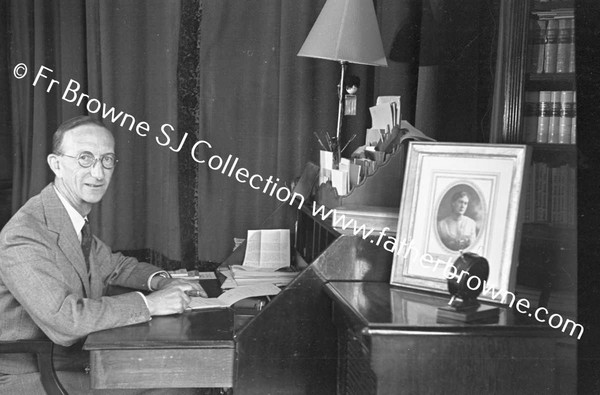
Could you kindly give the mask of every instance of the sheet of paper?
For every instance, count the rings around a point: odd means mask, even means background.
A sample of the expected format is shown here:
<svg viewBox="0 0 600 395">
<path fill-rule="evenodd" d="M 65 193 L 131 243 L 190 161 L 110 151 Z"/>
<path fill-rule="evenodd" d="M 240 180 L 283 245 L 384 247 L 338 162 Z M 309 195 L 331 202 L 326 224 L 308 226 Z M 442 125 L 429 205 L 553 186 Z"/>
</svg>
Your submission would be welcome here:
<svg viewBox="0 0 600 395">
<path fill-rule="evenodd" d="M 332 182 L 332 186 L 336 188 L 339 197 L 340 196 L 348 194 L 349 186 L 349 176 L 348 178 L 349 173 L 346 171 L 333 169 L 331 172 L 332 177 L 331 178 Z"/>
<path fill-rule="evenodd" d="M 217 298 L 223 303 L 228 306 L 230 306 L 240 300 L 251 297 L 266 296 L 276 295 L 282 290 L 273 284 L 267 283 L 254 284 L 256 285 L 240 286 L 230 290 L 222 294 Z"/>
<path fill-rule="evenodd" d="M 217 298 L 191 297 L 191 301 L 187 308 L 189 310 L 207 309 L 220 308 L 226 308 L 229 306 Z"/>
<path fill-rule="evenodd" d="M 226 308 L 243 299 L 253 297 L 277 295 L 281 290 L 275 285 L 267 283 L 259 283 L 261 284 L 250 285 L 237 287 L 227 291 L 222 294 L 217 298 L 192 297 L 188 309 L 194 310 L 203 309 Z"/>
<path fill-rule="evenodd" d="M 331 170 L 333 167 L 333 152 L 329 151 L 320 150 L 320 167 L 319 180 L 319 184 L 327 182 L 331 179 Z"/>
<path fill-rule="evenodd" d="M 285 267 L 290 266 L 290 233 L 289 229 L 265 229 L 261 230 L 249 230 L 248 232 L 245 257 L 242 265 L 254 267 L 267 268 L 274 270 Z"/>
<path fill-rule="evenodd" d="M 370 128 L 366 130 L 365 145 L 370 146 L 374 146 L 378 144 L 382 139 L 382 136 L 385 131 L 385 129 Z"/>
<path fill-rule="evenodd" d="M 385 103 L 371 107 L 370 106 L 370 111 L 372 120 L 372 124 L 371 128 L 380 129 L 386 130 L 393 127 L 395 121 L 393 117 L 392 108 L 390 103 Z"/>
<path fill-rule="evenodd" d="M 376 103 L 378 105 L 386 103 L 390 103 L 394 122 L 391 126 L 400 125 L 401 119 L 401 96 L 378 96 Z"/>
<path fill-rule="evenodd" d="M 360 178 L 361 168 L 358 164 L 351 163 L 349 166 L 349 179 L 351 188 L 355 187 L 360 183 L 361 179 Z"/>
</svg>

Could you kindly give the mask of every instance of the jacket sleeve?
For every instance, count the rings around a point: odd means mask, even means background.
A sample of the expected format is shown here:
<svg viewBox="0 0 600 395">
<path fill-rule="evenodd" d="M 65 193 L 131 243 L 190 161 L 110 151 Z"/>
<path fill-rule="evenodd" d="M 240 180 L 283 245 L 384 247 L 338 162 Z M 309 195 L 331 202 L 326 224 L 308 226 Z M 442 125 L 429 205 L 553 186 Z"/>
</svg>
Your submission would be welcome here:
<svg viewBox="0 0 600 395">
<path fill-rule="evenodd" d="M 164 271 L 163 269 L 144 262 L 140 262 L 134 258 L 125 256 L 120 253 L 113 253 L 109 247 L 99 239 L 95 237 L 95 254 L 98 267 L 100 274 L 104 280 L 105 285 L 114 285 L 144 291 L 150 291 L 149 286 L 149 281 L 150 277 L 158 272 Z"/>
<path fill-rule="evenodd" d="M 29 316 L 22 316 L 26 320 L 31 319 L 55 343 L 66 346 L 70 345 L 91 332 L 148 321 L 151 317 L 142 296 L 134 292 L 96 299 L 84 298 L 80 279 L 76 281 L 67 258 L 57 249 L 57 234 L 49 232 L 36 224 L 28 224 L 4 229 L 0 243 L 0 278 L 8 290 Z M 124 276 L 125 282 L 136 281 L 137 275 L 131 273 L 129 269 L 122 269 L 118 278 Z M 117 267 L 129 267 L 126 259 L 117 258 Z"/>
</svg>

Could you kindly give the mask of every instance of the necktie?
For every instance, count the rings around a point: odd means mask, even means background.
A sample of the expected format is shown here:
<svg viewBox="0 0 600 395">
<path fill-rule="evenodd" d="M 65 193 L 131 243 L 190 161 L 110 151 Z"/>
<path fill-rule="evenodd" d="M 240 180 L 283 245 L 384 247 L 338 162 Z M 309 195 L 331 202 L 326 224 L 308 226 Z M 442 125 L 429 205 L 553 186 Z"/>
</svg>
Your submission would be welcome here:
<svg viewBox="0 0 600 395">
<path fill-rule="evenodd" d="M 85 260 L 88 273 L 90 268 L 89 261 L 89 255 L 91 250 L 92 240 L 92 235 L 90 227 L 89 222 L 86 220 L 84 225 L 81 230 L 82 238 L 81 244 L 82 250 Z"/>
</svg>

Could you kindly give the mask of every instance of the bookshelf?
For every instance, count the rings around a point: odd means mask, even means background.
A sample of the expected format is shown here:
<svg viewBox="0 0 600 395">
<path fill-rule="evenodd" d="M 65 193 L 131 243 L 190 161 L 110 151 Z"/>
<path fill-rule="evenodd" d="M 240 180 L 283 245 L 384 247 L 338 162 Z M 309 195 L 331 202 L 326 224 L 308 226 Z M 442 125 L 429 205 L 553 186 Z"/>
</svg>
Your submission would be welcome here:
<svg viewBox="0 0 600 395">
<path fill-rule="evenodd" d="M 505 0 L 501 12 L 500 28 L 507 39 L 499 43 L 499 58 L 496 85 L 497 92 L 494 104 L 495 120 L 491 130 L 490 141 L 494 143 L 514 143 L 531 145 L 533 149 L 532 161 L 527 184 L 524 189 L 526 193 L 517 284 L 517 288 L 549 309 L 572 317 L 576 316 L 576 298 L 577 290 L 576 171 L 577 167 L 575 41 L 574 0 L 547 1 L 537 0 Z"/>
</svg>

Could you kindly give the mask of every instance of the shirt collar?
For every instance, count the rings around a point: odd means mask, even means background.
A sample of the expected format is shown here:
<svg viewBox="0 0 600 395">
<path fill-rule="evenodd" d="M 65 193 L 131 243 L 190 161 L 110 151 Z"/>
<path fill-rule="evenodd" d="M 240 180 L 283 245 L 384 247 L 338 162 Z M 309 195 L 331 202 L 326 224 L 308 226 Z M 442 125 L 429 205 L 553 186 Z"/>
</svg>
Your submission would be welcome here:
<svg viewBox="0 0 600 395">
<path fill-rule="evenodd" d="M 80 242 L 82 237 L 81 235 L 81 231 L 88 217 L 82 217 L 79 213 L 68 201 L 58 190 L 55 186 L 53 186 L 56 193 L 66 210 L 77 234 L 77 236 Z"/>
</svg>

